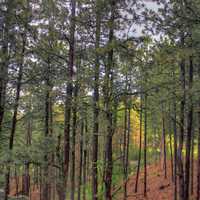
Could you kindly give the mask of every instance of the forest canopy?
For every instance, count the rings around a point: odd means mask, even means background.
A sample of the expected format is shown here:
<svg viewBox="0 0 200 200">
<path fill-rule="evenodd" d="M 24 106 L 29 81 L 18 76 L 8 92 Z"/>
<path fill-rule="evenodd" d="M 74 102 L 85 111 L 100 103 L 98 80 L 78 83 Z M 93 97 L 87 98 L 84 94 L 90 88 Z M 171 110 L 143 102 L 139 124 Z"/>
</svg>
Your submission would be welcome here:
<svg viewBox="0 0 200 200">
<path fill-rule="evenodd" d="M 36 0 L 0 0 L 0 200 L 9 200 L 13 199 L 24 200 L 123 200 L 151 199 L 188 200 L 192 199 L 200 200 L 200 41 L 200 0 L 194 0 Z"/>
</svg>

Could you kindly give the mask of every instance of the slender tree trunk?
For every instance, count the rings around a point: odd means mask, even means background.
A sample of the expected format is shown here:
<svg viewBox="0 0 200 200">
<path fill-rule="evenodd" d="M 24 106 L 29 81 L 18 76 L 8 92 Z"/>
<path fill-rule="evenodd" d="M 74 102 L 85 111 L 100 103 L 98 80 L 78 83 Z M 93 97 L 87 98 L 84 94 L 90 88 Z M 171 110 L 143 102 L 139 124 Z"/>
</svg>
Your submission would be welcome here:
<svg viewBox="0 0 200 200">
<path fill-rule="evenodd" d="M 191 158 L 190 160 L 191 150 L 192 133 L 193 117 L 193 98 L 192 93 L 193 77 L 193 59 L 194 58 L 190 57 L 189 75 L 189 108 L 187 120 L 188 120 L 187 127 L 187 132 L 186 149 L 186 154 L 185 171 L 185 193 L 184 198 L 185 200 L 189 200 L 189 195 L 190 177 L 190 168 L 191 162 L 190 164 Z"/>
<path fill-rule="evenodd" d="M 42 168 L 40 165 L 39 170 L 39 199 L 42 200 L 42 179 L 43 177 L 42 172 Z"/>
<path fill-rule="evenodd" d="M 129 152 L 130 136 L 130 126 L 131 122 L 130 121 L 130 117 L 131 113 L 130 112 L 130 108 L 128 108 L 128 118 L 127 133 L 127 139 L 126 152 L 125 167 L 125 184 L 124 182 L 125 188 L 125 200 L 127 197 L 127 189 L 128 177 L 129 161 Z"/>
<path fill-rule="evenodd" d="M 164 175 L 166 180 L 167 176 L 167 170 L 166 155 L 166 131 L 165 122 L 164 109 L 162 104 L 162 132 L 163 146 L 163 154 L 164 158 L 163 158 L 164 160 L 164 164 L 163 162 L 164 166 Z"/>
<path fill-rule="evenodd" d="M 26 162 L 25 167 L 25 173 L 23 183 L 24 181 L 23 185 L 23 189 L 21 190 L 23 190 L 23 194 L 27 196 L 29 196 L 30 186 L 30 177 L 29 170 L 30 166 L 29 162 Z"/>
<path fill-rule="evenodd" d="M 127 184 L 125 184 L 126 182 L 126 156 L 127 140 L 127 100 L 125 100 L 125 104 L 124 117 L 124 137 L 123 141 L 124 139 L 123 148 L 123 164 L 124 180 L 124 199 L 126 199 L 127 195 Z"/>
<path fill-rule="evenodd" d="M 180 200 L 184 200 L 184 173 L 183 162 L 182 153 L 184 140 L 184 136 L 185 128 L 184 129 L 185 123 L 184 121 L 185 117 L 185 60 L 182 60 L 180 66 L 180 77 L 182 92 L 183 92 L 182 97 L 180 104 L 180 129 L 179 140 L 179 144 L 177 154 L 177 163 L 179 179 L 179 198 Z M 181 42 L 184 43 L 184 41 Z"/>
<path fill-rule="evenodd" d="M 86 191 L 87 179 L 87 175 L 86 173 L 87 169 L 86 171 L 87 165 L 86 167 L 87 159 L 87 151 L 88 150 L 84 149 L 83 162 L 83 200 L 86 200 Z"/>
<path fill-rule="evenodd" d="M 144 195 L 146 198 L 147 194 L 147 94 L 145 94 L 144 101 L 145 106 L 144 115 Z"/>
<path fill-rule="evenodd" d="M 197 193 L 196 197 L 196 200 L 200 200 L 200 98 L 199 96 L 198 103 L 198 150 L 197 165 L 197 186 L 196 195 Z M 200 65 L 198 71 L 199 79 L 200 77 Z"/>
<path fill-rule="evenodd" d="M 192 196 L 194 193 L 194 144 L 195 146 L 194 141 L 194 132 L 192 135 L 192 142 L 191 157 L 191 185 L 190 192 Z"/>
<path fill-rule="evenodd" d="M 168 118 L 168 123 L 169 139 L 170 139 L 169 144 L 170 155 L 171 169 L 171 177 L 173 184 L 174 182 L 174 159 L 173 144 L 173 117 L 171 120 L 171 116 L 172 110 L 171 111 L 172 106 L 170 101 L 169 103 Z"/>
<path fill-rule="evenodd" d="M 142 124 L 143 120 L 142 120 L 143 104 L 143 99 L 141 94 L 140 103 L 140 126 L 139 135 L 140 133 L 139 140 L 139 154 L 138 159 L 137 170 L 136 177 L 135 190 L 135 194 L 138 190 L 138 184 L 139 180 L 140 168 L 141 159 L 142 149 Z"/>
<path fill-rule="evenodd" d="M 109 124 L 107 128 L 107 132 L 108 130 L 109 135 L 107 135 L 106 142 L 106 162 L 105 177 L 105 181 L 104 179 L 105 185 L 105 199 L 108 200 L 112 200 L 112 193 L 111 195 L 112 187 L 112 170 L 113 166 L 112 159 L 112 136 L 110 135 L 112 132 L 111 128 L 112 124 L 111 121 L 108 122 Z M 106 116 L 110 119 L 112 117 L 110 116 Z"/>
<path fill-rule="evenodd" d="M 30 176 L 29 172 L 30 164 L 28 160 L 25 161 L 25 167 L 24 165 L 25 171 L 25 172 L 23 176 L 22 185 L 22 193 L 27 196 L 29 196 L 30 186 Z M 28 108 L 29 116 L 27 130 L 26 139 L 26 143 L 27 147 L 30 147 L 31 143 L 32 132 L 31 111 L 31 100 L 30 100 Z"/>
<path fill-rule="evenodd" d="M 105 199 L 108 200 L 112 200 L 112 175 L 113 163 L 112 156 L 113 152 L 112 145 L 112 141 L 114 132 L 113 123 L 113 114 L 111 102 L 112 95 L 113 79 L 113 71 L 112 73 L 113 67 L 113 58 L 114 52 L 113 48 L 111 48 L 108 53 L 108 65 L 106 66 L 105 73 L 105 86 L 106 84 L 105 91 L 105 105 L 107 124 L 107 134 L 106 138 L 105 159 L 105 176 L 104 180 L 105 186 Z M 108 44 L 112 45 L 114 38 L 114 32 L 115 12 L 115 3 L 117 3 L 113 0 L 111 0 L 110 5 L 111 11 L 110 26 L 109 35 L 109 39 Z"/>
<path fill-rule="evenodd" d="M 80 156 L 79 167 L 79 171 L 78 186 L 78 200 L 81 200 L 81 195 L 82 179 L 82 173 L 83 165 L 82 167 L 83 163 L 83 144 L 84 128 L 84 124 L 83 119 L 81 123 L 81 127 L 80 142 Z"/>
<path fill-rule="evenodd" d="M 71 189 L 70 193 L 71 191 L 70 199 L 73 200 L 74 200 L 75 190 L 75 160 L 76 156 L 75 151 L 76 153 L 75 149 L 76 143 L 76 135 L 77 119 L 77 99 L 78 91 L 78 87 L 77 82 L 74 89 L 74 97 L 73 114 L 73 118 L 72 135 L 72 139 L 71 156 Z"/>
<path fill-rule="evenodd" d="M 3 31 L 2 46 L 2 53 L 1 57 L 2 59 L 0 65 L 0 134 L 1 134 L 3 118 L 4 118 L 5 104 L 6 94 L 6 90 L 8 79 L 8 74 L 9 56 L 9 51 L 8 46 L 10 38 L 9 37 L 9 30 L 11 22 L 10 17 L 11 16 L 12 16 L 13 5 L 12 1 L 8 1 L 4 4 L 7 8 L 7 12 L 5 12 L 5 23 Z"/>
<path fill-rule="evenodd" d="M 96 2 L 96 31 L 95 35 L 96 39 L 95 44 L 95 49 L 96 53 L 95 58 L 94 80 L 94 86 L 93 105 L 93 120 L 94 118 L 93 133 L 92 152 L 92 200 L 97 200 L 98 198 L 98 168 L 97 164 L 98 158 L 98 144 L 99 124 L 99 72 L 100 68 L 99 55 L 98 50 L 100 46 L 101 23 L 101 19 L 100 8 L 101 1 L 99 0 L 98 0 Z"/>
<path fill-rule="evenodd" d="M 15 164 L 15 170 L 14 168 L 15 173 L 14 171 L 15 179 L 15 188 L 16 186 L 15 192 L 15 196 L 17 196 L 18 198 L 19 192 L 19 182 L 17 170 L 17 166 Z"/>
<path fill-rule="evenodd" d="M 76 0 L 71 0 L 71 14 L 69 42 L 69 63 L 67 75 L 68 79 L 67 87 L 66 91 L 65 110 L 64 130 L 64 170 L 63 174 L 64 182 L 62 190 L 62 194 L 60 196 L 62 199 L 59 200 L 65 200 L 66 194 L 66 190 L 68 177 L 69 165 L 70 145 L 70 124 L 71 114 L 72 100 L 73 84 L 72 86 L 73 76 L 74 59 L 75 55 L 75 34 L 76 24 L 75 20 L 76 12 Z"/>
<path fill-rule="evenodd" d="M 50 90 L 51 86 L 50 81 L 50 74 L 51 72 L 49 58 L 48 59 L 48 65 L 47 67 L 45 80 L 46 82 L 46 87 L 45 104 L 45 139 L 47 140 L 50 135 L 49 134 L 49 130 L 50 112 Z M 42 189 L 42 200 L 50 200 L 50 195 L 49 197 L 50 191 L 50 182 L 49 178 L 50 174 L 49 167 L 49 155 L 48 151 L 46 151 L 44 157 L 44 178 L 43 182 L 44 181 Z"/>
<path fill-rule="evenodd" d="M 56 179 L 56 187 L 57 191 L 58 199 L 61 200 L 65 197 L 62 196 L 64 195 L 62 183 L 63 173 L 64 170 L 63 169 L 64 167 L 62 162 L 61 153 L 61 135 L 58 135 L 57 139 L 56 152 L 56 158 L 58 159 L 56 159 L 59 164 L 60 164 L 62 168 L 58 169 L 58 177 L 59 177 L 57 181 Z"/>
<path fill-rule="evenodd" d="M 51 160 L 50 163 L 50 174 L 51 172 L 50 181 L 51 181 L 50 184 L 50 198 L 53 200 L 55 200 L 56 196 L 56 168 L 54 167 L 55 161 L 55 150 L 54 148 L 51 152 L 50 159 Z M 52 137 L 53 137 L 53 107 L 52 89 L 53 87 L 52 82 L 50 85 L 50 90 L 49 107 L 49 136 Z"/>
<path fill-rule="evenodd" d="M 177 128 L 176 123 L 177 119 L 176 112 L 177 108 L 176 107 L 176 98 L 174 94 L 173 103 L 173 109 L 174 114 L 173 119 L 174 117 L 173 121 L 173 125 L 174 139 L 174 200 L 177 200 Z"/>
<path fill-rule="evenodd" d="M 85 132 L 84 136 L 85 134 L 84 144 L 83 159 L 83 200 L 86 200 L 86 193 L 87 177 L 87 156 L 88 158 L 87 153 L 88 155 L 87 147 L 87 143 L 86 139 L 88 132 L 87 115 L 86 118 L 84 125 L 85 123 L 84 130 L 85 128 Z"/>
<path fill-rule="evenodd" d="M 174 160 L 173 151 L 173 147 L 172 136 L 171 121 L 170 119 L 170 131 L 169 135 L 170 139 L 170 151 L 171 165 L 171 172 L 172 176 L 171 174 L 172 182 L 174 182 L 174 163 L 173 158 Z"/>
<path fill-rule="evenodd" d="M 18 75 L 16 88 L 16 92 L 14 106 L 14 110 L 12 118 L 12 123 L 10 136 L 9 141 L 9 149 L 12 153 L 14 142 L 15 133 L 16 129 L 17 121 L 17 116 L 19 104 L 20 95 L 21 87 L 21 83 L 23 75 L 24 60 L 24 56 L 25 50 L 26 41 L 25 34 L 22 39 L 23 39 L 22 49 L 21 56 L 20 54 L 21 58 L 19 65 L 19 70 Z M 8 200 L 9 189 L 10 181 L 10 168 L 8 165 L 5 179 L 5 196 L 4 200 Z"/>
<path fill-rule="evenodd" d="M 1 136 L 3 118 L 4 118 L 5 103 L 6 93 L 6 88 L 8 80 L 8 74 L 9 54 L 8 50 L 9 36 L 10 17 L 11 14 L 12 16 L 12 1 L 10 1 L 6 3 L 7 11 L 5 14 L 5 22 L 4 35 L 2 49 L 2 61 L 0 67 L 0 134 Z M 10 169 L 8 166 L 6 170 L 5 181 L 5 195 L 4 200 L 6 200 L 8 199 L 9 189 Z M 12 142 L 13 144 L 11 137 L 10 136 L 10 145 L 8 146 L 12 146 Z M 13 132 L 12 134 L 13 131 L 11 131 L 11 135 L 12 137 Z"/>
</svg>

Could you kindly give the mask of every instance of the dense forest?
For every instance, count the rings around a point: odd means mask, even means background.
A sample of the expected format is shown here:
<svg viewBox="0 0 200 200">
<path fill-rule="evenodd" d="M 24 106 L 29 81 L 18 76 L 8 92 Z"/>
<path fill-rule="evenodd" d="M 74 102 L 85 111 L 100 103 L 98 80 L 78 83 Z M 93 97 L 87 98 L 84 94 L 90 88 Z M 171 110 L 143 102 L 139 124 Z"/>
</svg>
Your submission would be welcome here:
<svg viewBox="0 0 200 200">
<path fill-rule="evenodd" d="M 146 199 L 153 200 L 200 200 L 200 0 L 0 0 L 0 200 L 140 200 Z"/>
</svg>

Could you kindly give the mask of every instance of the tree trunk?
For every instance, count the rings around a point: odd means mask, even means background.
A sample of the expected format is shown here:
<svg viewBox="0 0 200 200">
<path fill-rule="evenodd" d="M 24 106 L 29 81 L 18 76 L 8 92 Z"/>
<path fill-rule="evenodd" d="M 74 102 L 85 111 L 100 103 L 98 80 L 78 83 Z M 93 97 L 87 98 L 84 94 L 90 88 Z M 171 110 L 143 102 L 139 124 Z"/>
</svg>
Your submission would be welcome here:
<svg viewBox="0 0 200 200">
<path fill-rule="evenodd" d="M 47 140 L 50 135 L 49 134 L 50 131 L 49 130 L 50 112 L 50 92 L 51 87 L 50 80 L 51 67 L 50 64 L 49 59 L 48 57 L 48 61 L 45 80 L 46 84 L 46 89 L 45 94 L 46 92 L 45 99 L 45 139 Z M 48 149 L 46 153 L 45 151 L 44 160 L 44 181 L 42 189 L 42 200 L 50 200 L 50 182 L 49 178 L 50 174 L 49 167 L 49 156 L 48 151 L 49 153 Z"/>
<path fill-rule="evenodd" d="M 130 108 L 128 108 L 128 118 L 127 133 L 127 139 L 126 152 L 125 167 L 125 184 L 124 182 L 125 188 L 125 200 L 127 197 L 127 189 L 128 177 L 129 161 L 129 152 L 130 136 L 130 124 L 131 126 L 130 117 L 131 112 L 130 114 Z"/>
<path fill-rule="evenodd" d="M 174 200 L 177 200 L 177 128 L 176 123 L 177 119 L 176 112 L 177 108 L 176 110 L 176 98 L 174 94 L 173 101 L 173 109 L 174 114 L 173 119 L 174 117 L 173 121 L 173 125 L 174 141 Z"/>
<path fill-rule="evenodd" d="M 142 120 L 143 104 L 143 99 L 141 94 L 140 103 L 140 126 L 139 135 L 140 133 L 139 140 L 139 154 L 137 167 L 136 178 L 135 189 L 135 193 L 137 193 L 138 189 L 139 176 L 140 172 L 141 155 L 142 151 L 142 124 L 143 120 Z"/>
<path fill-rule="evenodd" d="M 197 114 L 198 124 L 198 150 L 197 165 L 197 181 L 196 200 L 200 200 L 200 95 L 198 98 L 198 110 Z M 198 78 L 200 78 L 200 64 L 198 67 Z"/>
<path fill-rule="evenodd" d="M 100 68 L 99 55 L 98 50 L 100 46 L 101 23 L 100 2 L 101 4 L 100 0 L 97 0 L 96 3 L 96 31 L 95 36 L 96 34 L 95 49 L 96 53 L 95 58 L 94 80 L 94 86 L 93 105 L 93 118 L 94 122 L 93 129 L 93 133 L 92 152 L 92 200 L 97 200 L 98 198 L 98 168 L 97 164 L 98 156 L 98 144 L 99 124 L 99 72 Z"/>
<path fill-rule="evenodd" d="M 125 103 L 124 118 L 124 137 L 123 141 L 124 139 L 123 148 L 123 164 L 124 180 L 124 199 L 126 199 L 127 195 L 127 184 L 125 184 L 126 182 L 126 177 L 127 179 L 126 174 L 126 156 L 127 140 L 127 100 L 125 100 L 125 101 L 124 105 Z M 127 98 L 126 96 L 125 98 Z"/>
<path fill-rule="evenodd" d="M 84 144 L 83 159 L 83 200 L 86 200 L 86 193 L 87 177 L 87 156 L 88 158 L 87 154 L 88 154 L 87 148 L 87 144 L 86 137 L 88 133 L 88 129 L 87 125 L 88 127 L 87 121 L 87 117 L 86 117 L 84 129 L 85 129 L 85 135 L 84 139 L 85 137 Z"/>
<path fill-rule="evenodd" d="M 169 140 L 170 144 L 170 153 L 171 167 L 171 174 L 172 182 L 174 182 L 174 164 L 173 157 L 174 159 L 173 152 L 173 145 L 172 136 L 172 132 L 170 131 L 172 131 L 170 128 L 169 138 L 170 136 L 170 142 Z"/>
<path fill-rule="evenodd" d="M 88 150 L 84 149 L 84 154 L 83 169 L 83 200 L 86 200 L 86 191 L 87 177 L 87 173 L 86 175 L 87 169 L 87 165 L 86 167 L 87 163 L 87 151 Z"/>
<path fill-rule="evenodd" d="M 192 133 L 193 117 L 193 98 L 192 94 L 193 80 L 193 59 L 194 58 L 190 57 L 189 75 L 189 109 L 187 119 L 188 120 L 187 125 L 187 132 L 186 149 L 186 154 L 185 171 L 185 193 L 184 198 L 185 200 L 189 200 L 189 195 L 190 177 L 190 164 L 191 158 L 190 160 L 191 150 Z"/>
<path fill-rule="evenodd" d="M 162 133 L 163 147 L 163 153 L 164 159 L 163 157 L 164 161 L 163 165 L 164 163 L 163 167 L 164 165 L 164 175 L 166 180 L 167 176 L 167 167 L 166 158 L 167 160 L 166 155 L 166 131 L 165 122 L 164 109 L 162 104 Z"/>
<path fill-rule="evenodd" d="M 16 88 L 16 92 L 14 106 L 14 110 L 12 118 L 12 123 L 10 136 L 9 141 L 9 149 L 12 153 L 14 142 L 15 133 L 16 129 L 17 121 L 17 116 L 19 104 L 20 95 L 21 87 L 21 83 L 23 75 L 24 60 L 24 56 L 25 50 L 26 41 L 25 34 L 22 39 L 23 39 L 22 49 L 21 56 L 20 54 L 21 58 L 19 65 L 19 70 L 18 75 Z M 6 179 L 5 184 L 5 195 L 4 200 L 8 200 L 9 189 L 10 181 L 9 182 L 10 176 L 10 168 L 8 165 L 5 179 Z"/>
<path fill-rule="evenodd" d="M 3 32 L 4 32 L 2 40 L 2 54 L 1 56 L 2 60 L 0 64 L 0 134 L 1 134 L 3 118 L 4 118 L 5 104 L 6 94 L 6 90 L 8 79 L 8 74 L 9 56 L 9 52 L 8 45 L 10 41 L 9 34 L 9 30 L 11 22 L 10 17 L 11 16 L 13 15 L 12 11 L 13 7 L 12 1 L 7 2 L 5 5 L 7 8 L 7 12 L 5 12 L 5 20 Z"/>
<path fill-rule="evenodd" d="M 144 115 L 144 195 L 146 198 L 147 194 L 147 94 L 145 94 L 144 101 L 145 106 Z"/>
<path fill-rule="evenodd" d="M 84 123 L 82 118 L 81 127 L 80 142 L 80 156 L 79 167 L 79 171 L 78 186 L 78 200 L 81 200 L 81 195 L 82 179 L 82 173 L 83 165 L 82 167 L 83 163 L 83 144 L 84 128 Z"/>
<path fill-rule="evenodd" d="M 191 183 L 190 192 L 192 196 L 194 193 L 194 144 L 195 146 L 194 141 L 194 137 L 195 137 L 193 132 L 192 137 L 192 142 L 191 157 L 191 171 L 190 169 L 191 175 Z"/>
<path fill-rule="evenodd" d="M 185 123 L 184 121 L 185 117 L 185 60 L 182 60 L 180 66 L 180 75 L 181 87 L 183 94 L 182 93 L 182 98 L 180 104 L 180 129 L 179 140 L 179 144 L 177 154 L 177 163 L 179 179 L 179 198 L 180 200 L 184 200 L 184 174 L 183 161 L 182 154 L 184 139 L 184 135 L 185 127 L 184 129 Z M 184 43 L 183 40 L 182 43 Z"/>
<path fill-rule="evenodd" d="M 75 154 L 76 150 L 75 152 L 76 146 L 75 148 L 76 144 L 76 135 L 77 119 L 77 99 L 78 91 L 78 87 L 77 82 L 74 89 L 74 103 L 72 111 L 73 109 L 73 117 L 72 134 L 72 138 L 71 155 L 71 189 L 70 193 L 71 191 L 70 198 L 72 200 L 74 200 L 75 188 L 75 160 L 76 156 Z"/>
<path fill-rule="evenodd" d="M 112 98 L 113 77 L 113 71 L 112 73 L 113 67 L 113 59 L 114 51 L 111 47 L 108 53 L 108 64 L 105 68 L 105 105 L 107 124 L 107 134 L 106 138 L 105 159 L 105 176 L 104 180 L 105 186 L 105 199 L 108 200 L 112 200 L 112 174 L 113 164 L 112 155 L 113 151 L 112 146 L 112 141 L 114 132 L 113 123 L 113 115 L 111 98 Z M 109 38 L 108 45 L 112 45 L 114 38 L 114 32 L 115 12 L 115 8 L 116 2 L 113 0 L 111 0 L 110 4 L 111 12 L 110 23 Z"/>
<path fill-rule="evenodd" d="M 63 181 L 63 185 L 61 189 L 62 194 L 60 196 L 62 199 L 59 200 L 65 200 L 66 194 L 66 190 L 68 177 L 69 165 L 70 145 L 70 124 L 71 114 L 72 100 L 73 84 L 72 86 L 73 76 L 74 59 L 75 55 L 75 32 L 76 24 L 75 20 L 76 12 L 76 0 L 71 0 L 71 14 L 69 43 L 69 63 L 67 75 L 68 80 L 67 85 L 66 94 L 65 107 L 65 111 L 64 130 L 64 167 L 63 176 L 64 180 Z"/>
<path fill-rule="evenodd" d="M 28 160 L 25 161 L 25 167 L 24 165 L 25 171 L 25 172 L 23 176 L 22 185 L 22 193 L 27 196 L 29 196 L 30 186 L 30 176 L 29 172 L 30 164 Z M 30 147 L 31 143 L 32 131 L 32 123 L 31 119 L 32 120 L 30 116 L 29 116 L 27 130 L 26 139 L 26 143 L 27 147 Z M 31 115 L 31 103 L 32 105 L 31 98 L 29 104 L 28 109 L 29 115 Z"/>
</svg>

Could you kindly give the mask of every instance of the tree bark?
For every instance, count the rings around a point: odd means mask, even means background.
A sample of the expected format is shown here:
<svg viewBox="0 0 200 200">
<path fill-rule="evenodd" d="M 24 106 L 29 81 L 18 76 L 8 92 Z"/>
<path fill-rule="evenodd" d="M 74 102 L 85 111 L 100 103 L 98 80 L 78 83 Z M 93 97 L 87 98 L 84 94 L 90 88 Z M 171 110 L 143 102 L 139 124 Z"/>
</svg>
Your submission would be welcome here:
<svg viewBox="0 0 200 200">
<path fill-rule="evenodd" d="M 144 195 L 146 198 L 147 194 L 147 94 L 145 94 L 144 101 L 145 110 L 144 111 Z"/>
<path fill-rule="evenodd" d="M 198 110 L 197 114 L 198 124 L 198 150 L 197 165 L 197 180 L 196 178 L 197 182 L 196 196 L 196 200 L 200 200 L 200 95 L 198 98 Z M 200 79 L 200 64 L 198 67 L 198 76 Z"/>
<path fill-rule="evenodd" d="M 124 180 L 124 199 L 126 199 L 127 195 L 127 184 L 125 184 L 126 182 L 126 177 L 127 179 L 126 174 L 126 156 L 127 140 L 127 101 L 125 98 L 125 103 L 123 104 L 125 104 L 124 117 L 124 137 L 123 141 L 124 139 L 123 148 L 123 164 Z M 128 97 L 124 97 L 126 98 Z"/>
<path fill-rule="evenodd" d="M 194 137 L 195 137 L 193 132 L 192 137 L 192 145 L 191 149 L 192 147 L 191 152 L 191 168 L 190 172 L 191 176 L 190 174 L 191 178 L 191 183 L 190 192 L 192 196 L 194 193 L 194 144 L 195 146 L 194 141 Z"/>
<path fill-rule="evenodd" d="M 135 193 L 137 193 L 138 189 L 139 176 L 140 172 L 141 155 L 142 151 L 142 126 L 143 120 L 142 120 L 143 104 L 143 99 L 141 94 L 140 101 L 140 126 L 139 135 L 140 133 L 139 140 L 139 153 L 138 160 L 137 169 L 136 178 L 135 189 Z"/>
<path fill-rule="evenodd" d="M 180 64 L 180 78 L 182 93 L 183 91 L 182 98 L 180 104 L 180 129 L 179 140 L 179 144 L 177 154 L 177 163 L 179 179 L 179 196 L 180 200 L 184 200 L 184 174 L 183 161 L 182 154 L 184 139 L 184 135 L 185 127 L 184 129 L 185 123 L 184 121 L 185 117 L 185 61 L 183 58 Z M 182 44 L 184 44 L 184 41 L 182 41 Z"/>
<path fill-rule="evenodd" d="M 87 148 L 86 141 L 85 139 L 84 145 L 83 164 L 83 200 L 86 200 L 86 193 L 87 177 L 87 153 L 88 155 L 87 151 L 88 153 Z M 87 120 L 86 118 L 85 125 L 85 138 L 86 140 L 86 136 L 88 132 L 87 124 Z"/>
<path fill-rule="evenodd" d="M 105 186 L 105 199 L 108 200 L 112 200 L 112 174 L 113 164 L 112 155 L 113 151 L 112 146 L 112 141 L 114 132 L 113 125 L 113 115 L 111 97 L 112 97 L 113 77 L 113 59 L 114 51 L 112 46 L 114 38 L 114 32 L 115 12 L 115 8 L 116 2 L 113 0 L 111 0 L 110 4 L 111 12 L 110 22 L 109 39 L 108 44 L 110 45 L 110 49 L 108 53 L 108 64 L 105 68 L 105 105 L 107 124 L 106 147 L 105 150 L 105 176 L 104 180 Z"/>
<path fill-rule="evenodd" d="M 74 89 L 74 103 L 72 111 L 73 113 L 73 117 L 72 134 L 72 138 L 71 155 L 71 189 L 70 193 L 71 191 L 70 198 L 72 200 L 74 200 L 75 190 L 75 160 L 76 156 L 75 152 L 76 153 L 75 149 L 76 143 L 76 135 L 77 119 L 77 99 L 78 91 L 78 87 L 77 82 Z"/>
<path fill-rule="evenodd" d="M 7 11 L 5 14 L 5 20 L 3 32 L 4 32 L 2 40 L 2 55 L 1 57 L 2 59 L 0 67 L 0 134 L 1 134 L 3 118 L 4 118 L 5 105 L 6 95 L 6 90 L 8 79 L 8 73 L 9 57 L 8 44 L 10 39 L 9 36 L 9 30 L 10 24 L 11 22 L 10 17 L 12 14 L 13 5 L 12 1 L 7 1 L 6 5 L 7 9 Z"/>
<path fill-rule="evenodd" d="M 23 41 L 22 48 L 21 57 L 19 65 L 19 69 L 17 81 L 16 90 L 14 106 L 12 119 L 12 123 L 10 136 L 9 141 L 9 148 L 10 152 L 12 152 L 14 143 L 15 132 L 16 130 L 17 120 L 17 116 L 19 104 L 20 94 L 21 88 L 21 84 L 23 75 L 24 59 L 25 47 L 26 43 L 26 39 L 25 34 L 22 39 Z M 4 200 L 8 200 L 9 189 L 10 181 L 10 166 L 8 166 L 5 178 L 5 195 Z"/>
<path fill-rule="evenodd" d="M 164 109 L 162 104 L 162 133 L 163 147 L 163 153 L 164 159 L 163 157 L 164 161 L 164 164 L 163 162 L 164 166 L 164 174 L 166 180 L 167 177 L 167 167 L 166 158 L 167 160 L 166 155 L 166 131 L 165 122 Z"/>
<path fill-rule="evenodd" d="M 79 171 L 78 186 L 78 200 L 81 200 L 81 195 L 82 179 L 82 173 L 83 165 L 82 167 L 83 163 L 83 152 L 84 154 L 83 149 L 83 145 L 84 129 L 84 123 L 82 118 L 81 127 L 80 142 L 80 154 L 79 152 L 80 156 L 79 167 Z"/>
<path fill-rule="evenodd" d="M 177 109 L 176 106 L 177 108 L 176 103 L 176 98 L 174 94 L 173 100 L 173 104 L 174 114 L 173 119 L 174 117 L 173 121 L 173 125 L 174 141 L 174 200 L 177 200 L 177 124 L 176 126 L 177 117 L 176 113 Z"/>
<path fill-rule="evenodd" d="M 187 123 L 187 132 L 186 149 L 186 153 L 185 170 L 185 190 L 184 199 L 187 200 L 189 199 L 189 195 L 190 177 L 190 172 L 191 158 L 190 160 L 191 152 L 191 148 L 192 134 L 193 116 L 193 98 L 192 94 L 193 80 L 193 59 L 194 58 L 190 57 L 189 75 L 189 110 L 187 118 L 188 122 Z"/>
<path fill-rule="evenodd" d="M 98 168 L 97 164 L 98 158 L 98 144 L 99 124 L 99 72 L 100 68 L 99 55 L 98 50 L 100 46 L 101 24 L 101 15 L 100 10 L 101 2 L 102 1 L 98 0 L 96 2 L 96 31 L 95 35 L 96 39 L 95 44 L 95 60 L 94 79 L 94 85 L 93 104 L 93 117 L 94 121 L 93 128 L 93 133 L 92 152 L 92 200 L 97 200 L 98 198 Z"/>
<path fill-rule="evenodd" d="M 74 58 L 75 56 L 75 34 L 76 24 L 75 20 L 76 12 L 76 0 L 71 0 L 71 14 L 69 43 L 69 63 L 67 75 L 68 80 L 67 85 L 66 91 L 65 110 L 64 129 L 64 168 L 63 175 L 64 181 L 63 179 L 62 193 L 60 196 L 62 199 L 59 200 L 65 200 L 66 194 L 66 190 L 68 177 L 69 165 L 70 145 L 70 125 L 71 113 L 72 101 L 73 83 L 72 85 L 73 77 Z"/>
<path fill-rule="evenodd" d="M 86 171 L 87 173 L 87 165 L 86 167 L 87 160 L 87 151 L 88 150 L 84 149 L 84 153 L 83 168 L 83 200 L 86 200 L 86 188 L 87 180 L 87 176 Z"/>
<path fill-rule="evenodd" d="M 29 196 L 30 186 L 30 176 L 29 172 L 30 164 L 28 160 L 25 161 L 24 169 L 25 167 L 25 172 L 23 176 L 22 185 L 22 193 L 27 196 Z M 30 147 L 31 143 L 32 135 L 32 122 L 31 113 L 31 109 L 32 103 L 31 98 L 30 96 L 29 106 L 28 104 L 28 109 L 29 115 L 27 128 L 26 141 L 26 146 L 29 147 Z"/>
<path fill-rule="evenodd" d="M 51 125 L 50 119 L 51 120 L 51 98 L 51 92 L 52 88 L 51 79 L 51 65 L 49 57 L 48 59 L 46 72 L 45 79 L 46 85 L 45 94 L 46 92 L 45 99 L 45 139 L 48 140 L 48 138 L 52 136 L 53 135 L 50 135 L 52 130 L 51 129 L 50 125 Z M 50 169 L 49 162 L 52 157 L 52 154 L 48 154 L 49 150 L 46 153 L 45 151 L 44 160 L 44 181 L 42 189 L 42 200 L 50 200 L 51 198 L 51 188 L 50 173 L 51 173 Z"/>
<path fill-rule="evenodd" d="M 127 137 L 126 152 L 125 167 L 125 181 L 124 186 L 125 184 L 124 188 L 125 186 L 125 200 L 127 197 L 127 189 L 128 177 L 129 161 L 129 153 L 130 137 L 130 127 L 131 123 L 130 118 L 131 112 L 129 107 L 128 110 L 128 119 L 127 123 L 128 121 L 127 130 Z"/>
</svg>

